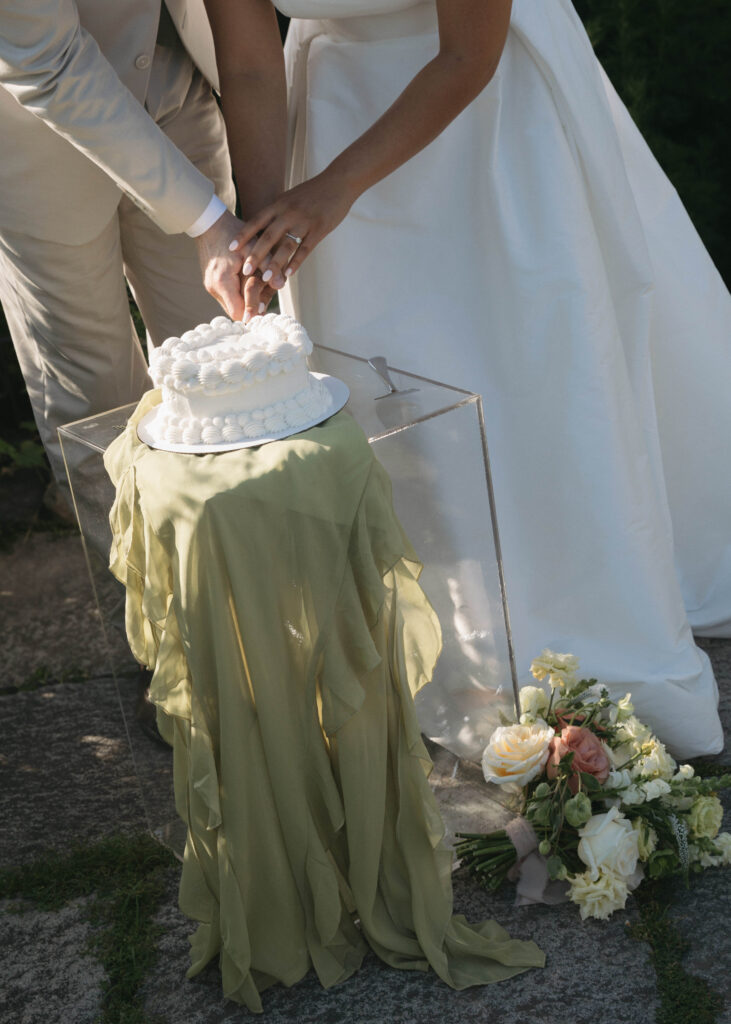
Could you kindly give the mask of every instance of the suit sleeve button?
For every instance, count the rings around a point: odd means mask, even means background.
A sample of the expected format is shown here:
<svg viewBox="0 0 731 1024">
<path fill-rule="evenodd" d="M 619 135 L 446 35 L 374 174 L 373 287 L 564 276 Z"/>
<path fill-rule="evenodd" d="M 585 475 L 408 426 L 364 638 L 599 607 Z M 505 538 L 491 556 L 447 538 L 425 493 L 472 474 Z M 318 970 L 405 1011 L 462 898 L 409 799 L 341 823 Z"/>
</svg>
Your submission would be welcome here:
<svg viewBox="0 0 731 1024">
<path fill-rule="evenodd" d="M 140 70 L 145 70 L 150 66 L 151 60 L 149 55 L 145 54 L 141 54 L 136 58 L 135 63 L 135 67 Z"/>
</svg>

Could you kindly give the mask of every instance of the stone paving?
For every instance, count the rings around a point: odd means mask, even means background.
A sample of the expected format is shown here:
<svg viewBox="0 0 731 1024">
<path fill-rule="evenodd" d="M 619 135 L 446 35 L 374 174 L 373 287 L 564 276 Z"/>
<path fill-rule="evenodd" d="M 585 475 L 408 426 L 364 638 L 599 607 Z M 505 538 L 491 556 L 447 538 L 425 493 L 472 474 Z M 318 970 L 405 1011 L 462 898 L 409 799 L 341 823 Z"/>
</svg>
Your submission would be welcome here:
<svg viewBox="0 0 731 1024">
<path fill-rule="evenodd" d="M 39 540 L 37 569 L 72 588 L 61 608 L 46 587 L 22 585 L 32 598 L 34 623 L 49 622 L 50 644 L 36 628 L 27 649 L 18 628 L 21 601 L 13 599 L 13 616 L 0 618 L 0 644 L 14 670 L 0 685 L 0 862 L 5 865 L 26 863 L 48 848 L 65 851 L 80 840 L 91 842 L 114 833 L 153 829 L 179 847 L 171 793 L 171 756 L 140 733 L 132 719 L 136 679 L 124 649 L 112 637 L 118 682 L 113 679 L 99 653 L 99 630 L 76 537 Z M 265 1021 L 304 1024 L 471 1024 L 650 1024 L 658 1007 L 656 981 L 647 946 L 628 937 L 625 924 L 638 916 L 633 902 L 607 922 L 581 921 L 574 906 L 514 908 L 510 890 L 490 897 L 466 879 L 455 876 L 455 908 L 470 918 L 495 917 L 516 937 L 534 939 L 547 953 L 547 967 L 496 985 L 455 994 L 434 975 L 390 970 L 372 955 L 353 979 L 326 993 L 311 975 L 289 990 L 278 986 L 264 993 Z M 91 1024 L 99 1017 L 101 967 L 83 951 L 89 932 L 83 900 L 76 900 L 53 914 L 30 909 L 19 915 L 0 903 L 0 1020 L 9 1024 Z M 147 1014 L 170 1024 L 231 1024 L 253 1018 L 246 1010 L 221 998 L 219 969 L 211 967 L 196 981 L 185 981 L 191 923 L 177 910 L 176 869 L 172 869 L 158 919 L 163 928 L 158 959 L 143 988 Z M 710 870 L 678 894 L 670 914 L 691 943 L 686 966 L 727 996 L 730 943 L 731 896 L 728 873 Z M 452 827 L 473 808 L 480 781 L 466 766 L 452 779 L 452 766 L 448 758 L 438 761 L 437 791 Z M 42 683 L 34 689 L 18 689 L 23 662 L 58 672 L 82 659 L 98 669 L 82 681 Z M 722 711 L 728 736 L 731 710 L 731 641 L 701 641 L 714 662 L 722 693 Z M 23 553 L 0 554 L 0 580 L 7 581 L 8 558 L 16 572 L 31 573 L 30 538 Z M 67 616 L 62 645 L 48 609 Z M 731 1021 L 731 998 L 722 1021 Z M 728 746 L 718 762 L 729 764 Z M 54 563 L 65 559 L 65 573 Z M 494 806 L 495 821 L 504 812 Z"/>
</svg>

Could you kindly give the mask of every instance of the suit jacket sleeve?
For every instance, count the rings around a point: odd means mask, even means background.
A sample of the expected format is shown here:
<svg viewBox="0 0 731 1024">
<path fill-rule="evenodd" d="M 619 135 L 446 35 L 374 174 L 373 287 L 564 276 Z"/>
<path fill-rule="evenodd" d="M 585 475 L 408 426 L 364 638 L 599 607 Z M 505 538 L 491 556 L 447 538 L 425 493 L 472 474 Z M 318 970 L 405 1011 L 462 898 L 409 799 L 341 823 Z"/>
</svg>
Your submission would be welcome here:
<svg viewBox="0 0 731 1024">
<path fill-rule="evenodd" d="M 74 0 L 4 0 L 0 6 L 0 82 L 20 104 L 71 143 L 107 173 L 167 234 L 185 231 L 206 209 L 215 187 L 166 136 L 122 82 L 91 36 L 81 26 Z"/>
</svg>

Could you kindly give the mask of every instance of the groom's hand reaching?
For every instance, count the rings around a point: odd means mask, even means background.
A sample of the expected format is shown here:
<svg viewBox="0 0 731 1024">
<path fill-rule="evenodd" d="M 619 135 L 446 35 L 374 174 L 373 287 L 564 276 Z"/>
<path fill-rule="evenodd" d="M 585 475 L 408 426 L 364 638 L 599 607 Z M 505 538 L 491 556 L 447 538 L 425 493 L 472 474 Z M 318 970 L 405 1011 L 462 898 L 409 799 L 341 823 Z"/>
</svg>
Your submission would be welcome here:
<svg viewBox="0 0 731 1024">
<path fill-rule="evenodd" d="M 242 222 L 227 210 L 213 225 L 195 239 L 205 289 L 223 306 L 231 320 L 242 320 L 245 312 L 242 274 L 243 256 L 237 252 L 232 252 L 229 247 L 232 241 L 241 231 L 244 226 Z"/>
<path fill-rule="evenodd" d="M 227 210 L 209 229 L 195 239 L 204 283 L 207 290 L 221 305 L 232 320 L 247 320 L 265 312 L 273 294 L 272 288 L 261 280 L 260 276 L 243 278 L 242 271 L 246 250 L 231 251 L 230 245 L 244 229 L 245 225 Z"/>
</svg>

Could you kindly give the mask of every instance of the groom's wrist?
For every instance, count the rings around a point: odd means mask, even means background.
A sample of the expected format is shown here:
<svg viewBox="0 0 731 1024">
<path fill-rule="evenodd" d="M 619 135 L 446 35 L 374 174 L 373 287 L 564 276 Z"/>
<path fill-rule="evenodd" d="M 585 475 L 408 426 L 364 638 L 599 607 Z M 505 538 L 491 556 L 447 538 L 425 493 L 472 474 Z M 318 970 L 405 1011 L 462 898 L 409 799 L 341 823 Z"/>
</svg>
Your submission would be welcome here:
<svg viewBox="0 0 731 1024">
<path fill-rule="evenodd" d="M 227 210 L 225 203 L 214 193 L 202 214 L 196 219 L 194 223 L 187 228 L 185 233 L 191 237 L 196 238 L 200 236 L 217 222 Z"/>
</svg>

